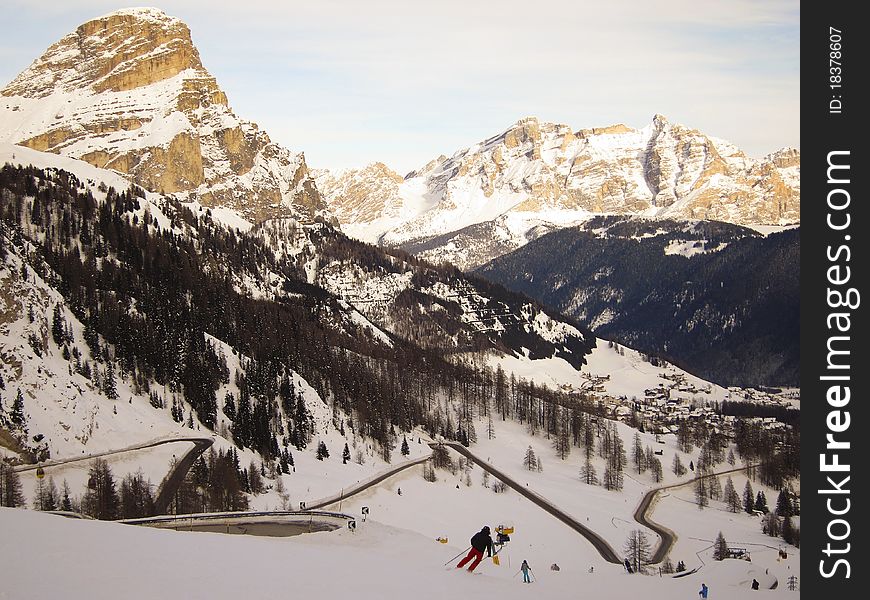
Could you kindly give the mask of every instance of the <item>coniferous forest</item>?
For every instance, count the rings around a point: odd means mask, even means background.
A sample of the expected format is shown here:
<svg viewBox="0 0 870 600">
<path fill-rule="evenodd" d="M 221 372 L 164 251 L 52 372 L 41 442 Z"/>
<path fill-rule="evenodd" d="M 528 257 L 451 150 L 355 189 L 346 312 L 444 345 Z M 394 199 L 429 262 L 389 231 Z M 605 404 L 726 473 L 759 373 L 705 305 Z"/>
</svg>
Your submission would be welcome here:
<svg viewBox="0 0 870 600">
<path fill-rule="evenodd" d="M 171 401 L 164 389 L 184 400 L 204 426 L 214 429 L 219 409 L 232 421 L 231 434 L 238 446 L 255 449 L 267 460 L 279 460 L 289 444 L 302 448 L 310 441 L 310 426 L 304 401 L 293 388 L 291 373 L 296 372 L 336 409 L 351 417 L 345 425 L 390 450 L 396 445 L 395 430 L 421 425 L 445 438 L 472 442 L 476 435 L 470 420 L 492 410 L 501 417 L 533 422 L 536 429 L 555 431 L 555 406 L 579 406 L 579 399 L 463 361 L 449 361 L 442 351 L 396 337 L 388 345 L 345 323 L 338 298 L 307 282 L 301 268 L 276 254 L 256 235 L 242 235 L 213 221 L 207 211 L 197 213 L 167 197 L 160 211 L 170 220 L 162 225 L 148 210 L 142 217 L 143 191 L 104 189 L 105 199 L 98 201 L 87 185 L 65 171 L 5 166 L 0 175 L 0 210 L 6 242 L 25 248 L 29 268 L 62 293 L 71 312 L 84 325 L 87 350 L 73 346 L 62 316 L 54 317 L 55 342 L 64 347 L 73 368 L 83 373 L 105 373 L 131 378 L 156 407 L 170 406 L 177 422 L 190 417 L 182 406 Z M 323 223 L 318 246 L 327 254 L 392 265 L 394 258 L 331 230 Z M 281 277 L 270 298 L 258 297 L 239 288 L 241 275 L 259 276 L 275 272 Z M 240 357 L 244 372 L 230 373 L 222 353 L 210 339 L 226 342 Z M 215 391 L 233 376 L 240 396 L 218 398 Z M 415 277 L 460 277 L 453 267 L 439 272 L 421 270 Z M 509 298 L 509 292 L 482 281 L 478 284 Z M 444 398 L 463 406 L 458 412 L 445 410 Z M 589 346 L 578 345 L 579 362 Z M 397 250 L 399 257 L 415 261 Z"/>
<path fill-rule="evenodd" d="M 554 231 L 477 269 L 476 273 L 551 306 L 589 325 L 597 335 L 661 357 L 722 386 L 799 385 L 799 271 L 800 241 L 799 228 L 763 236 L 749 229 L 725 223 L 700 221 L 696 223 L 597 216 L 582 226 Z"/>
</svg>

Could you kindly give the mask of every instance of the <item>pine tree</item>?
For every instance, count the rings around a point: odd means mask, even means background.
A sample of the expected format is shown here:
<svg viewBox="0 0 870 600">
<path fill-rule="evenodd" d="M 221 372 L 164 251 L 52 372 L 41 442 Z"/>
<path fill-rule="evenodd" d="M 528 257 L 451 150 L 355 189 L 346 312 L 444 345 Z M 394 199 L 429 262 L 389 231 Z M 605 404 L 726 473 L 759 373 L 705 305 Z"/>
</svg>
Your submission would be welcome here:
<svg viewBox="0 0 870 600">
<path fill-rule="evenodd" d="M 736 464 L 736 461 L 733 449 L 730 449 L 728 455 L 727 462 L 732 466 Z"/>
<path fill-rule="evenodd" d="M 310 416 L 303 395 L 299 392 L 296 407 L 296 413 L 294 421 L 296 426 L 297 438 L 298 443 L 297 448 L 301 450 L 305 448 L 310 441 Z"/>
<path fill-rule="evenodd" d="M 776 503 L 776 514 L 781 517 L 790 517 L 793 513 L 792 504 L 788 492 L 783 488 L 779 493 Z"/>
<path fill-rule="evenodd" d="M 769 512 L 762 521 L 762 532 L 771 537 L 779 537 L 781 531 L 781 527 L 779 518 L 775 512 Z"/>
<path fill-rule="evenodd" d="M 596 470 L 589 457 L 587 457 L 583 466 L 581 469 L 580 474 L 581 480 L 590 485 L 598 485 L 598 480 Z"/>
<path fill-rule="evenodd" d="M 22 487 L 19 475 L 11 466 L 0 460 L 0 506 L 13 508 L 25 505 L 25 499 L 22 492 Z"/>
<path fill-rule="evenodd" d="M 346 464 L 351 460 L 351 456 L 349 448 L 347 443 L 345 443 L 344 448 L 342 454 L 342 464 Z"/>
<path fill-rule="evenodd" d="M 682 463 L 679 453 L 675 453 L 674 458 L 672 464 L 672 471 L 676 476 L 680 477 L 686 473 L 686 469 Z"/>
<path fill-rule="evenodd" d="M 633 445 L 632 454 L 634 463 L 638 474 L 645 472 L 647 468 L 646 457 L 642 443 L 641 437 L 639 432 L 635 432 L 633 440 Z"/>
<path fill-rule="evenodd" d="M 707 485 L 705 477 L 700 477 L 696 480 L 695 487 L 696 504 L 700 510 L 709 505 L 709 498 Z"/>
<path fill-rule="evenodd" d="M 403 441 L 401 447 L 401 452 L 402 456 L 408 456 L 410 453 L 410 451 L 406 437 L 403 437 Z"/>
<path fill-rule="evenodd" d="M 661 462 L 658 457 L 654 456 L 650 462 L 650 469 L 654 482 L 658 483 L 663 480 L 663 468 Z"/>
<path fill-rule="evenodd" d="M 111 470 L 105 459 L 96 458 L 89 469 L 88 489 L 83 500 L 83 511 L 93 517 L 104 520 L 112 520 L 117 518 L 120 502 Z"/>
<path fill-rule="evenodd" d="M 651 556 L 651 545 L 645 532 L 641 530 L 634 530 L 629 534 L 624 547 L 625 554 L 632 566 L 635 573 L 642 573 Z"/>
<path fill-rule="evenodd" d="M 721 484 L 718 477 L 714 476 L 709 478 L 709 497 L 714 500 L 719 500 L 722 495 L 722 489 Z"/>
<path fill-rule="evenodd" d="M 60 303 L 54 305 L 52 324 L 52 338 L 57 345 L 59 346 L 63 345 L 65 338 L 65 333 L 64 320 L 60 308 Z"/>
<path fill-rule="evenodd" d="M 225 397 L 225 401 L 223 409 L 224 413 L 230 421 L 234 421 L 236 417 L 236 407 L 234 397 L 231 392 L 227 392 Z"/>
<path fill-rule="evenodd" d="M 319 441 L 316 453 L 316 457 L 319 461 L 329 457 L 329 453 L 325 442 Z"/>
<path fill-rule="evenodd" d="M 523 465 L 530 471 L 537 470 L 537 459 L 534 451 L 531 445 L 529 445 L 526 451 L 523 461 Z"/>
<path fill-rule="evenodd" d="M 118 398 L 117 387 L 114 370 L 113 361 L 109 361 L 106 368 L 105 375 L 103 379 L 103 391 L 107 398 L 113 400 Z"/>
<path fill-rule="evenodd" d="M 19 428 L 23 428 L 25 424 L 24 403 L 23 395 L 19 387 L 14 401 L 10 417 L 12 425 Z"/>
<path fill-rule="evenodd" d="M 251 493 L 255 495 L 262 493 L 264 489 L 262 477 L 261 473 L 262 469 L 257 467 L 252 459 L 248 469 L 248 474 L 250 489 Z"/>
<path fill-rule="evenodd" d="M 754 500 L 755 498 L 753 489 L 749 480 L 748 479 L 744 488 L 743 499 L 743 510 L 749 514 L 752 514 L 754 507 Z"/>
<path fill-rule="evenodd" d="M 781 533 L 783 540 L 787 543 L 794 545 L 795 540 L 794 535 L 795 530 L 790 516 L 786 516 L 788 517 L 784 517 L 782 524 Z"/>
<path fill-rule="evenodd" d="M 722 532 L 720 531 L 714 543 L 713 552 L 713 559 L 719 561 L 724 560 L 728 555 L 728 546 L 726 541 Z"/>
<path fill-rule="evenodd" d="M 154 511 L 154 501 L 151 481 L 147 481 L 141 470 L 134 473 L 128 473 L 121 482 L 119 498 L 120 502 L 120 515 L 124 518 L 139 518 L 152 515 Z M 200 464 L 201 459 L 196 464 Z"/>
<path fill-rule="evenodd" d="M 754 505 L 754 510 L 759 511 L 765 514 L 770 511 L 769 510 L 767 503 L 766 497 L 763 490 L 759 490 L 756 496 L 756 499 Z"/>
</svg>

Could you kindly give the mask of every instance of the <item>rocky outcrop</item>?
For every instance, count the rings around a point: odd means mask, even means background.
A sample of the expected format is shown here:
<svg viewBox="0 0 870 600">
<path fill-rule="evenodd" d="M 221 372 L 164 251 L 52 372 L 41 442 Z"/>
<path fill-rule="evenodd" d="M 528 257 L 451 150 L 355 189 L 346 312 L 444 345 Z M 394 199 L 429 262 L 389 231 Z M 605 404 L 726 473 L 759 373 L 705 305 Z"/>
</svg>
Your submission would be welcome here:
<svg viewBox="0 0 870 600">
<path fill-rule="evenodd" d="M 0 92 L 4 101 L 0 109 L 0 140 L 76 158 L 129 175 L 132 181 L 146 189 L 181 195 L 210 206 L 227 206 L 254 221 L 286 216 L 307 220 L 327 213 L 302 155 L 277 145 L 253 123 L 238 119 L 230 109 L 226 95 L 203 66 L 186 24 L 156 9 L 140 8 L 117 11 L 84 24 L 52 46 Z"/>
</svg>

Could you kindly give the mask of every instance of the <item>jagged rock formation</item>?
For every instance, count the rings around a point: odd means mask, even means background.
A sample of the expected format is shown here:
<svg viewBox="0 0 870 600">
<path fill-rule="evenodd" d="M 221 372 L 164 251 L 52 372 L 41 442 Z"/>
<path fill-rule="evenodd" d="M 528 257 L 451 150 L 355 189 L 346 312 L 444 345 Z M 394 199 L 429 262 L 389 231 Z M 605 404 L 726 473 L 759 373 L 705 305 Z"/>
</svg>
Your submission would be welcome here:
<svg viewBox="0 0 870 600">
<path fill-rule="evenodd" d="M 325 208 L 302 156 L 276 144 L 254 123 L 236 118 L 216 81 L 203 66 L 186 24 L 156 9 L 140 8 L 117 11 L 86 23 L 50 47 L 0 92 L 0 140 L 84 160 L 94 165 L 128 174 L 135 183 L 149 190 L 175 193 L 209 206 L 229 206 L 255 222 L 274 216 L 293 216 L 311 219 Z"/>
<path fill-rule="evenodd" d="M 538 236 L 540 231 L 578 224 L 596 214 L 640 215 L 648 217 L 719 220 L 742 225 L 778 225 L 800 221 L 799 151 L 787 148 L 759 160 L 747 157 L 734 146 L 656 115 L 650 125 L 638 130 L 622 125 L 574 131 L 569 126 L 542 122 L 533 117 L 522 119 L 501 134 L 459 151 L 449 158 L 442 157 L 407 175 L 403 184 L 390 183 L 391 195 L 384 201 L 383 175 L 370 169 L 342 174 L 325 195 L 344 226 L 363 239 L 420 250 L 425 258 L 450 260 L 466 268 L 481 264 L 494 256 L 480 256 L 478 248 L 488 240 L 478 238 L 481 231 L 498 233 L 492 240 L 511 250 Z M 359 192 L 371 189 L 374 196 L 367 199 L 342 193 L 350 186 Z M 374 180 L 364 184 L 359 181 L 367 176 Z"/>
<path fill-rule="evenodd" d="M 364 234 L 366 228 L 371 227 L 376 220 L 387 221 L 411 216 L 404 210 L 400 189 L 404 179 L 381 162 L 375 162 L 361 169 L 351 169 L 334 173 L 326 169 L 311 170 L 317 186 L 323 197 L 332 199 L 336 217 L 346 232 L 353 236 L 359 232 Z"/>
</svg>

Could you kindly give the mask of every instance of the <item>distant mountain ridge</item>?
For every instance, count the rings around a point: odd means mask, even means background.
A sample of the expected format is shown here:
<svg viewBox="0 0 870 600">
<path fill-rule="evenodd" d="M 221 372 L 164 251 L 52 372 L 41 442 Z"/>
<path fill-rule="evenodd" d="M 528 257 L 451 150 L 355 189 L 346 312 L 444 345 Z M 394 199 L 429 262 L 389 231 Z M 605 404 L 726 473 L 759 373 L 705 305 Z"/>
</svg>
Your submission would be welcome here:
<svg viewBox="0 0 870 600">
<path fill-rule="evenodd" d="M 476 273 L 537 300 L 585 323 L 596 335 L 656 354 L 706 379 L 722 385 L 799 385 L 800 277 L 800 230 L 796 228 L 765 236 L 746 228 L 717 222 L 689 222 L 599 216 L 579 227 L 559 230 L 542 237 L 477 269 Z"/>
<path fill-rule="evenodd" d="M 212 75 L 204 68 L 187 25 L 155 8 L 135 8 L 120 10 L 87 22 L 57 42 L 0 91 L 0 141 L 76 158 L 129 175 L 137 185 L 156 192 L 173 193 L 213 207 L 230 207 L 254 221 L 282 215 L 311 219 L 328 213 L 308 172 L 304 156 L 276 144 L 254 123 L 238 118 L 229 107 L 228 100 Z"/>
<path fill-rule="evenodd" d="M 579 224 L 597 214 L 620 214 L 660 218 L 717 220 L 744 225 L 783 225 L 800 221 L 800 152 L 786 148 L 761 159 L 750 158 L 732 144 L 657 116 L 642 130 L 620 125 L 575 131 L 567 125 L 542 122 L 533 117 L 522 119 L 502 133 L 456 152 L 450 157 L 441 156 L 398 181 L 398 175 L 381 165 L 338 173 L 318 172 L 317 183 L 346 232 L 363 240 L 409 249 L 432 261 L 448 260 L 468 270 L 504 252 L 521 246 L 545 231 Z M 486 249 L 491 242 L 496 250 Z"/>
</svg>

